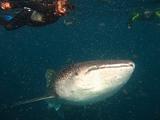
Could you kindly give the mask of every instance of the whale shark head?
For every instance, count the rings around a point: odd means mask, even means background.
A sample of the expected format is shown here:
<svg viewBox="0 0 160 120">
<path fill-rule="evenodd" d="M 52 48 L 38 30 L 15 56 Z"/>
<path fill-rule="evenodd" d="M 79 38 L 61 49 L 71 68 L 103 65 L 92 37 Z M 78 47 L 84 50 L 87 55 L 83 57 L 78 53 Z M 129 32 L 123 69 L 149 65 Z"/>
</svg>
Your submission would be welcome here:
<svg viewBox="0 0 160 120">
<path fill-rule="evenodd" d="M 84 104 L 93 103 L 104 99 L 111 96 L 117 92 L 128 80 L 133 72 L 135 67 L 135 65 L 132 61 L 124 60 L 113 60 L 109 61 L 107 60 L 104 60 L 100 61 L 91 61 L 75 64 L 69 67 L 60 73 L 64 73 L 57 79 L 55 83 L 55 89 L 56 93 L 59 97 L 60 98 L 65 100 L 69 102 L 69 103 L 73 103 L 81 105 Z"/>
</svg>

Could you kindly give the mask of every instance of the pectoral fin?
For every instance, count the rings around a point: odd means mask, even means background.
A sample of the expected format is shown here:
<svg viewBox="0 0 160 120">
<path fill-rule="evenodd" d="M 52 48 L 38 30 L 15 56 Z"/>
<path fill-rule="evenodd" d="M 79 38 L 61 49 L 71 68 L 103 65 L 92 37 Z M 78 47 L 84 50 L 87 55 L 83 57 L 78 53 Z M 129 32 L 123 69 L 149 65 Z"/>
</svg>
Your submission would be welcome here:
<svg viewBox="0 0 160 120">
<path fill-rule="evenodd" d="M 17 102 L 17 103 L 9 105 L 5 105 L 5 106 L 0 108 L 0 112 L 6 111 L 10 109 L 14 108 L 21 105 L 29 104 L 40 101 L 52 99 L 55 99 L 55 96 L 44 96 L 42 97 L 34 98 L 29 100 Z"/>
<path fill-rule="evenodd" d="M 46 96 L 44 97 L 34 98 L 30 100 L 22 101 L 18 102 L 15 104 L 11 106 L 11 108 L 14 107 L 18 106 L 32 103 L 45 100 L 54 99 L 56 97 L 54 96 Z"/>
</svg>

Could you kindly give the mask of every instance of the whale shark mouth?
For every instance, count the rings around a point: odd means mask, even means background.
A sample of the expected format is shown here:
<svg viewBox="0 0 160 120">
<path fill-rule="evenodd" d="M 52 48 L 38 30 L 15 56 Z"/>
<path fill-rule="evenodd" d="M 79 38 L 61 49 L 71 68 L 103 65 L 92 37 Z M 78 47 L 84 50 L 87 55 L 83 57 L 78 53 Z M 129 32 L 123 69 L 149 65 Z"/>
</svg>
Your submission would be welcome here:
<svg viewBox="0 0 160 120">
<path fill-rule="evenodd" d="M 96 65 L 91 67 L 87 70 L 86 74 L 92 71 L 97 70 L 109 68 L 120 68 L 129 67 L 134 69 L 135 68 L 135 64 L 132 62 L 128 62 L 130 63 L 123 63 L 117 64 L 119 63 L 115 64 L 117 63 L 113 64 L 108 64 L 104 65 L 106 64 L 99 66 L 101 65 Z"/>
</svg>

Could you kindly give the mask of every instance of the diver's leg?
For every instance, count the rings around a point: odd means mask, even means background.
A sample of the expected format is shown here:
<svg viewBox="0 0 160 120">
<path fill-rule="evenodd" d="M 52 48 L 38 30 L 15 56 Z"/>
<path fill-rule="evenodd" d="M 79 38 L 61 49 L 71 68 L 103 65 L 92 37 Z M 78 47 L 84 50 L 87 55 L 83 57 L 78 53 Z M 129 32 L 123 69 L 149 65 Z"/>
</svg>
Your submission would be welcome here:
<svg viewBox="0 0 160 120">
<path fill-rule="evenodd" d="M 6 11 L 12 9 L 18 8 L 22 8 L 26 5 L 24 3 L 26 2 L 20 1 L 11 1 L 9 0 L 5 1 L 7 0 L 3 0 L 1 1 L 0 2 L 0 6 L 1 10 L 5 10 Z"/>
<path fill-rule="evenodd" d="M 9 23 L 11 22 L 6 19 L 4 18 L 6 17 L 2 16 L 4 17 L 0 16 L 0 25 L 5 26 L 3 27 L 7 30 L 12 30 L 16 28 L 17 27 L 15 27 L 11 24 Z"/>
<path fill-rule="evenodd" d="M 4 26 L 7 30 L 12 30 L 17 29 L 27 24 L 28 21 L 30 17 L 31 12 L 30 14 L 31 11 L 25 10 L 26 9 L 23 10 L 17 14 L 15 14 L 17 15 L 12 18 L 13 19 L 7 20 L 3 18 L 1 18 L 1 23 L 0 24 Z"/>
<path fill-rule="evenodd" d="M 3 25 L 6 30 L 14 30 L 19 28 L 20 27 L 24 26 L 25 24 L 25 23 L 18 19 L 14 18 L 11 20 L 9 20 L 9 21 L 3 18 L 1 18 L 1 23 L 0 24 Z"/>
</svg>

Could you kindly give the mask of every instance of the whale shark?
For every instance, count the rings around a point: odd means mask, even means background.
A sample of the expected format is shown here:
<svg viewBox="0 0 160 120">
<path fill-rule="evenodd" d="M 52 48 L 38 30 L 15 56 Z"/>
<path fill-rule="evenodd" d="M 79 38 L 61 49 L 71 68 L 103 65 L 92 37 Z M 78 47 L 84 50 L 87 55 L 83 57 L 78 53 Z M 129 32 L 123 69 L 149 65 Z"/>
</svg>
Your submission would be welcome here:
<svg viewBox="0 0 160 120">
<path fill-rule="evenodd" d="M 93 104 L 106 99 L 110 97 L 119 91 L 127 82 L 131 76 L 134 71 L 135 67 L 135 63 L 129 60 L 95 60 L 91 61 L 87 61 L 73 64 L 68 66 L 63 69 L 58 73 L 51 69 L 48 69 L 45 75 L 47 81 L 46 86 L 46 95 L 45 95 L 41 97 L 16 103 L 14 106 L 31 103 L 43 100 L 47 102 L 49 107 L 54 107 L 56 111 L 57 110 L 59 109 L 61 105 L 65 104 L 78 105 L 86 105 Z"/>
</svg>

